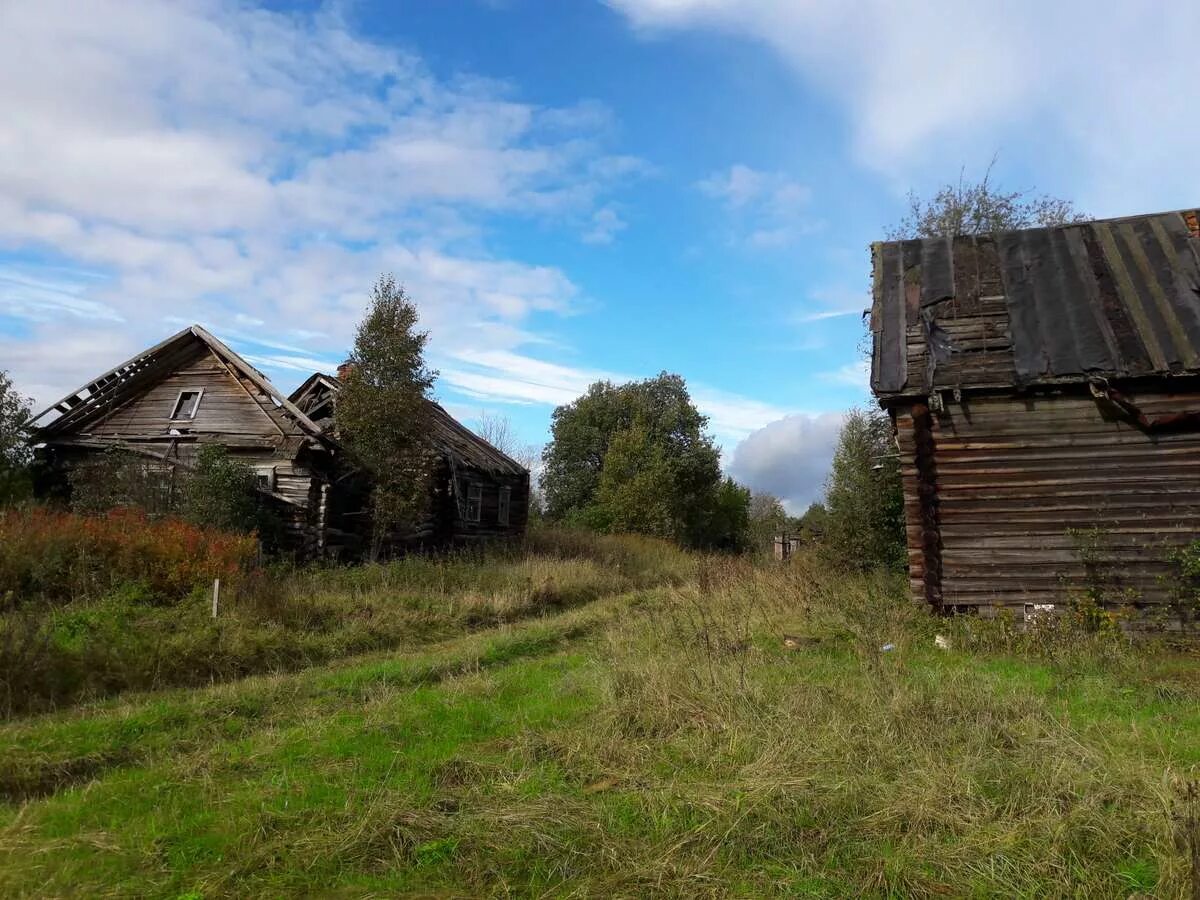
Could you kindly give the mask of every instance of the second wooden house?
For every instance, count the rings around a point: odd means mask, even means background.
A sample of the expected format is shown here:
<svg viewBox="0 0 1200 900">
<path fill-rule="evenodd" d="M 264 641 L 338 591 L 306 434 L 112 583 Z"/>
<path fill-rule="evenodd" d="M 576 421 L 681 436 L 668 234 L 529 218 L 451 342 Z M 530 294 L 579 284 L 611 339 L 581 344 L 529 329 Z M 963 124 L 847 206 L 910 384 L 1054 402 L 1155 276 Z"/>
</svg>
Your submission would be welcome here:
<svg viewBox="0 0 1200 900">
<path fill-rule="evenodd" d="M 290 397 L 283 396 L 265 376 L 205 329 L 194 324 L 97 377 L 36 416 L 33 438 L 42 463 L 41 492 L 69 499 L 72 472 L 97 464 L 107 451 L 122 450 L 169 485 L 193 467 L 200 447 L 217 443 L 255 472 L 260 493 L 282 522 L 286 549 L 302 558 L 357 558 L 365 552 L 370 525 L 366 509 L 369 483 L 334 434 L 332 411 L 339 385 L 337 377 L 314 374 Z M 396 547 L 437 547 L 523 535 L 528 516 L 529 472 L 453 419 L 442 407 L 430 401 L 433 441 L 440 463 L 430 487 L 429 516 L 413 533 L 396 536 Z"/>
</svg>

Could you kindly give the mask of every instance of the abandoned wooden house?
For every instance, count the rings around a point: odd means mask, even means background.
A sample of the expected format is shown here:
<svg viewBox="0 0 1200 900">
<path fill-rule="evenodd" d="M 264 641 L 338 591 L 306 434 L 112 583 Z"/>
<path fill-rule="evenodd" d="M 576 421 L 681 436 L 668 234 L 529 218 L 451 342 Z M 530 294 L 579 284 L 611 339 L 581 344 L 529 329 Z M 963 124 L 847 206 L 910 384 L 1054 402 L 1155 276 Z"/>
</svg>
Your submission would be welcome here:
<svg viewBox="0 0 1200 900">
<path fill-rule="evenodd" d="M 260 493 L 282 522 L 285 547 L 302 558 L 351 558 L 363 554 L 370 525 L 365 509 L 369 485 L 335 437 L 332 426 L 332 398 L 338 379 L 317 374 L 309 378 L 290 400 L 279 393 L 268 379 L 206 330 L 194 324 L 79 388 L 34 418 L 35 423 L 57 416 L 39 427 L 32 436 L 43 464 L 42 493 L 69 494 L 71 472 L 92 464 L 103 452 L 117 447 L 144 461 L 148 472 L 173 474 L 193 468 L 199 447 L 216 442 L 255 472 Z M 440 546 L 487 537 L 520 536 L 526 524 L 530 476 L 525 469 L 454 420 L 432 401 L 434 445 L 441 463 L 431 488 L 428 519 L 412 534 L 398 536 L 397 543 Z"/>
<path fill-rule="evenodd" d="M 1194 630 L 1197 612 L 1182 601 L 1171 555 L 1200 536 L 1200 224 L 1194 210 L 984 235 L 877 243 L 872 247 L 874 272 L 872 389 L 895 423 L 902 466 L 910 576 L 913 595 L 941 611 L 994 613 L 1009 609 L 1019 619 L 1088 595 L 1105 606 L 1127 606 L 1135 623 Z"/>
<path fill-rule="evenodd" d="M 439 404 L 429 401 L 430 430 L 439 459 L 433 477 L 434 488 L 425 522 L 420 526 L 419 537 L 438 543 L 465 543 L 520 536 L 526 530 L 530 498 L 530 473 L 526 468 L 458 422 Z M 341 382 L 339 376 L 315 373 L 290 395 L 289 401 L 316 423 L 325 434 L 333 434 L 334 411 Z"/>
</svg>

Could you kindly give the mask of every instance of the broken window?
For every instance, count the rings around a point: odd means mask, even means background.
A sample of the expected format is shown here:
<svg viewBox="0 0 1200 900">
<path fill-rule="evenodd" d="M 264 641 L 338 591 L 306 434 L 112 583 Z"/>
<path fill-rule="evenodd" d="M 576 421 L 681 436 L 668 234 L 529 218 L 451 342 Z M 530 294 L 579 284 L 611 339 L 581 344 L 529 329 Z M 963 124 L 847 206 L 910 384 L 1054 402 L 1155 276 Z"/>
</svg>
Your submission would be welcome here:
<svg viewBox="0 0 1200 900">
<path fill-rule="evenodd" d="M 481 518 L 482 502 L 482 485 L 477 483 L 468 484 L 465 510 L 464 514 L 467 522 L 480 522 Z"/>
<path fill-rule="evenodd" d="M 203 391 L 202 389 L 181 391 L 176 402 L 171 416 L 171 420 L 194 419 Z"/>
<path fill-rule="evenodd" d="M 255 475 L 256 485 L 260 490 L 267 491 L 274 491 L 275 487 L 275 469 L 272 465 L 271 467 L 260 467 L 255 470 Z"/>
<path fill-rule="evenodd" d="M 497 523 L 505 526 L 509 524 L 510 514 L 511 488 L 506 486 L 499 489 L 497 515 Z"/>
</svg>

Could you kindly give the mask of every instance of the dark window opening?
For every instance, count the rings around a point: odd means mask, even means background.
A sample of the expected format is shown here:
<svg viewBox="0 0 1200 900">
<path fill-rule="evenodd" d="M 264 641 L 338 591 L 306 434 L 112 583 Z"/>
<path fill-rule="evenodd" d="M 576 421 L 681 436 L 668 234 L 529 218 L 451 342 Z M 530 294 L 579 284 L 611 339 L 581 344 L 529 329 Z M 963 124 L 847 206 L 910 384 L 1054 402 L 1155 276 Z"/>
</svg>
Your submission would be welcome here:
<svg viewBox="0 0 1200 900">
<path fill-rule="evenodd" d="M 171 420 L 191 419 L 195 417 L 203 390 L 185 390 L 180 392 L 171 415 Z"/>
<path fill-rule="evenodd" d="M 468 484 L 467 495 L 467 500 L 464 514 L 466 521 L 478 523 L 481 519 L 482 501 L 482 485 L 476 483 Z"/>
<path fill-rule="evenodd" d="M 510 520 L 510 513 L 511 491 L 511 487 L 503 487 L 499 489 L 497 516 L 497 523 L 500 525 L 508 525 Z"/>
</svg>

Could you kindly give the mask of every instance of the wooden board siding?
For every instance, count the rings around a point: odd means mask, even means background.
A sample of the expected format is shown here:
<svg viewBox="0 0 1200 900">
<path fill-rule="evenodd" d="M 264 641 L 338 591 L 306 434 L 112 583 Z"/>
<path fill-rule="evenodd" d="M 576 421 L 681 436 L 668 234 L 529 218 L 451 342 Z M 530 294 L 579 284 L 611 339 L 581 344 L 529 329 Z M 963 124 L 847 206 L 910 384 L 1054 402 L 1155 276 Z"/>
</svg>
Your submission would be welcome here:
<svg viewBox="0 0 1200 900">
<path fill-rule="evenodd" d="M 281 440 L 286 430 L 263 409 L 263 402 L 269 405 L 271 401 L 264 397 L 255 398 L 256 389 L 243 383 L 208 349 L 198 345 L 195 352 L 171 373 L 88 428 L 88 434 L 107 437 L 165 435 L 172 429 L 191 434 L 218 434 Z M 171 420 L 171 415 L 181 390 L 204 390 L 194 419 Z"/>
<path fill-rule="evenodd" d="M 1147 607 L 1168 601 L 1169 551 L 1200 536 L 1200 430 L 1152 434 L 1102 411 L 1083 385 L 1058 392 L 1024 396 L 967 396 L 959 403 L 948 399 L 943 413 L 933 417 L 931 434 L 936 458 L 936 525 L 940 551 L 940 601 L 948 608 L 1023 608 L 1028 603 L 1063 603 L 1096 581 L 1097 572 L 1109 597 L 1125 596 Z M 927 560 L 917 464 L 917 450 L 912 405 L 896 408 L 909 526 L 909 554 L 914 593 L 926 590 Z M 1125 391 L 1148 416 L 1200 410 L 1200 387 L 1171 392 Z M 1069 531 L 1096 528 L 1100 564 L 1089 573 L 1080 553 L 1081 539 Z"/>
</svg>

